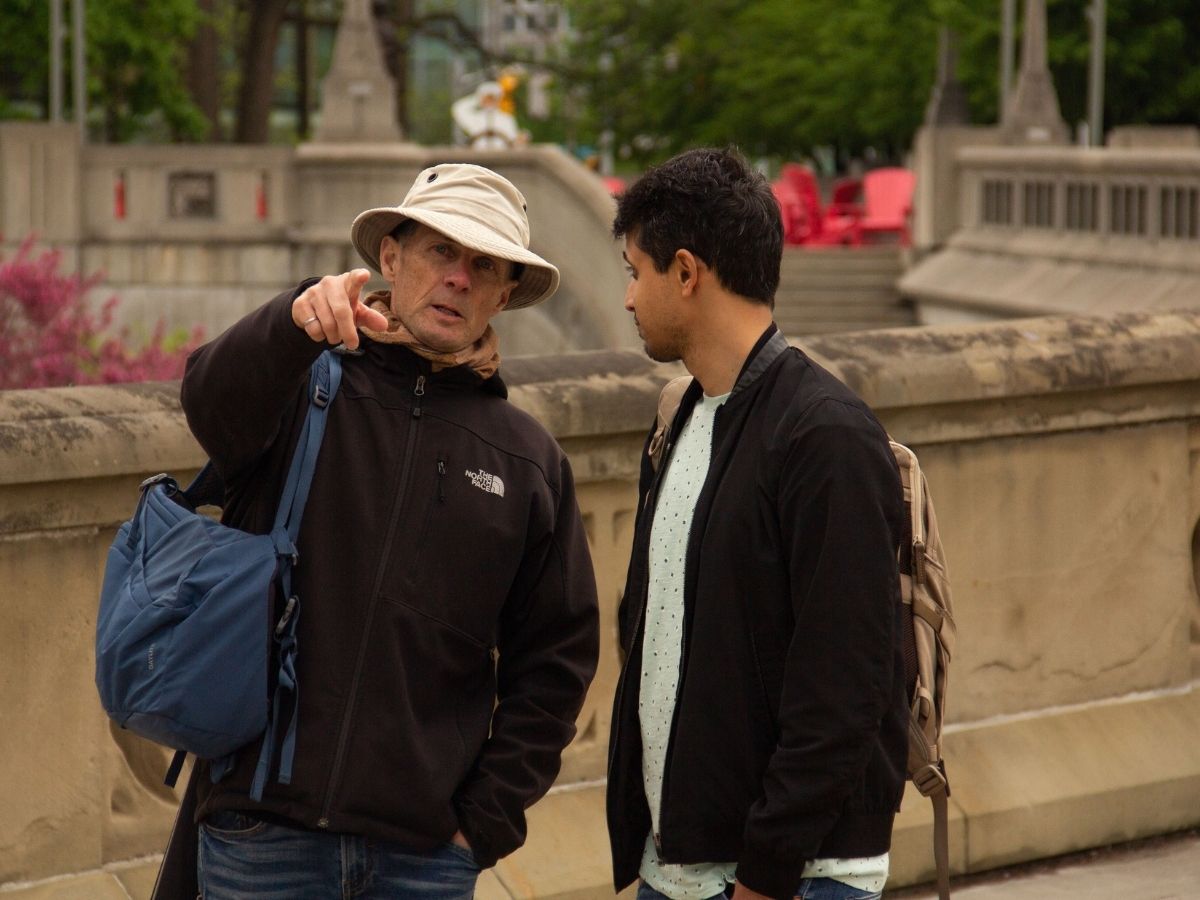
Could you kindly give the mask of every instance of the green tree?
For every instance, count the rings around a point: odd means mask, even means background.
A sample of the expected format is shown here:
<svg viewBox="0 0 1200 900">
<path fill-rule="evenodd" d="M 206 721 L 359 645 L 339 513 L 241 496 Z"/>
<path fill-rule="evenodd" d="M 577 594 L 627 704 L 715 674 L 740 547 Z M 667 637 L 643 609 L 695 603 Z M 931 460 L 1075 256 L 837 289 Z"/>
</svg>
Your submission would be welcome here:
<svg viewBox="0 0 1200 900">
<path fill-rule="evenodd" d="M 1200 4 L 1195 0 L 1107 0 L 1104 126 L 1140 124 L 1200 125 Z M 984 0 L 952 0 L 946 4 L 946 20 L 957 28 L 962 39 L 960 74 L 967 89 L 976 122 L 996 122 L 1000 114 L 998 99 L 999 18 L 998 4 Z M 1090 0 L 1047 0 L 1048 56 L 1064 120 L 1073 124 L 1086 119 L 1090 37 L 1086 11 Z M 1019 40 L 1013 66 L 1019 67 Z"/>
<path fill-rule="evenodd" d="M 100 112 L 105 140 L 123 141 L 147 129 L 163 131 L 174 138 L 192 136 L 203 131 L 203 119 L 185 87 L 183 76 L 187 43 L 200 20 L 195 0 L 156 0 L 152 4 L 132 0 L 88 0 L 86 24 L 87 97 L 89 108 Z M 8 0 L 0 6 L 0 33 L 4 34 L 3 75 L 0 90 L 0 115 L 10 115 L 21 108 L 32 114 L 48 105 L 49 59 L 49 12 L 46 0 Z M 64 46 L 65 102 L 69 105 L 72 54 L 68 40 Z"/>
<path fill-rule="evenodd" d="M 570 55 L 577 62 L 560 75 L 564 94 L 582 97 L 578 131 L 598 135 L 607 128 L 639 164 L 661 158 L 681 148 L 704 143 L 737 143 L 750 153 L 794 158 L 830 146 L 844 156 L 872 149 L 884 158 L 900 160 L 921 122 L 936 70 L 936 36 L 939 25 L 952 26 L 960 36 L 960 76 L 967 88 L 974 121 L 987 124 L 999 118 L 998 88 L 1000 4 L 994 0 L 637 0 L 567 0 L 579 38 Z M 1200 4 L 1195 0 L 1108 0 L 1105 125 L 1148 123 L 1200 124 Z M 1050 62 L 1065 119 L 1071 124 L 1085 117 L 1089 44 L 1086 0 L 1047 0 Z"/>
<path fill-rule="evenodd" d="M 104 132 L 107 141 L 128 141 L 158 116 L 173 138 L 195 138 L 205 133 L 207 123 L 187 90 L 184 75 L 187 63 L 187 45 L 199 22 L 199 10 L 194 0 L 157 0 L 149 4 L 138 0 L 91 0 L 87 6 L 87 45 L 90 101 L 103 110 Z"/>
<path fill-rule="evenodd" d="M 573 58 L 596 59 L 596 65 L 568 75 L 566 81 L 586 96 L 585 122 L 597 131 L 611 127 L 618 143 L 643 162 L 693 144 L 734 142 L 754 154 L 796 155 L 827 144 L 850 154 L 870 145 L 892 153 L 902 151 L 919 121 L 933 78 L 937 0 L 672 0 L 572 0 L 572 22 L 582 36 Z"/>
</svg>

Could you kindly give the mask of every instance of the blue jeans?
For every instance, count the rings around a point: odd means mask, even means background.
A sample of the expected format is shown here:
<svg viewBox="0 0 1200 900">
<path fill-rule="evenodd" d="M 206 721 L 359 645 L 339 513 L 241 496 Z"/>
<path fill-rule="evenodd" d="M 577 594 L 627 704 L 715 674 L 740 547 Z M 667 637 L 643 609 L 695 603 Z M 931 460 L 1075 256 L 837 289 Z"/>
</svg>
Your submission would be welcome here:
<svg viewBox="0 0 1200 900">
<path fill-rule="evenodd" d="M 450 843 L 427 853 L 361 836 L 310 832 L 265 822 L 237 812 L 218 812 L 200 825 L 197 870 L 200 889 L 205 900 L 351 900 L 382 900 L 401 897 L 416 900 L 471 900 L 480 870 L 469 850 Z"/>
<path fill-rule="evenodd" d="M 802 880 L 796 894 L 797 898 L 804 900 L 879 900 L 882 893 L 863 891 L 832 879 L 824 878 L 808 878 Z M 670 900 L 661 893 L 642 881 L 635 900 Z M 732 885 L 728 891 L 732 894 Z"/>
</svg>

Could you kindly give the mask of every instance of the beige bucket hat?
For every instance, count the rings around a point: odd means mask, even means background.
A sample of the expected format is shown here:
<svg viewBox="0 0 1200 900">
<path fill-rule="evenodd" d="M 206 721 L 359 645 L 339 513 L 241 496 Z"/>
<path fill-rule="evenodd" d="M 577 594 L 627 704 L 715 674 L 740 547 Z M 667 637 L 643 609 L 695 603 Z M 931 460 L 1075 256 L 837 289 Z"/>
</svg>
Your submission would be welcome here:
<svg viewBox="0 0 1200 900">
<path fill-rule="evenodd" d="M 379 255 L 382 239 L 407 218 L 425 225 L 462 245 L 488 255 L 523 264 L 524 269 L 506 307 L 510 310 L 530 306 L 548 298 L 558 289 L 560 278 L 557 268 L 528 249 L 530 233 L 525 198 L 511 182 L 491 170 L 477 165 L 451 163 L 433 166 L 422 171 L 399 206 L 370 209 L 359 214 L 351 226 L 351 240 L 361 257 L 376 271 L 380 271 Z"/>
</svg>

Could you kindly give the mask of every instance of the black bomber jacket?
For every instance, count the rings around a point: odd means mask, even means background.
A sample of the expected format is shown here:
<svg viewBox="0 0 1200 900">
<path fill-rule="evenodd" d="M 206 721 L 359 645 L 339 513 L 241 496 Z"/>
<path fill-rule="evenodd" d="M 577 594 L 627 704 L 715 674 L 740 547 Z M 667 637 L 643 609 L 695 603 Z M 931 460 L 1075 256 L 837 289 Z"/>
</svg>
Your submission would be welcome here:
<svg viewBox="0 0 1200 900">
<path fill-rule="evenodd" d="M 872 856 L 886 852 L 904 784 L 907 747 L 897 559 L 903 516 L 902 488 L 886 434 L 866 405 L 839 381 L 785 341 L 772 325 L 756 345 L 715 421 L 711 467 L 697 502 L 686 557 L 684 628 L 680 679 L 665 768 L 657 848 L 661 860 L 673 863 L 737 863 L 738 882 L 773 898 L 793 898 L 806 862 L 815 858 Z M 659 479 L 644 456 L 634 545 L 620 617 L 621 644 L 627 656 L 615 699 L 610 743 L 608 809 L 615 886 L 619 890 L 636 878 L 651 819 L 642 781 L 638 694 L 647 583 L 647 551 Z M 685 395 L 667 438 L 666 459 L 702 388 L 695 381 Z"/>
<path fill-rule="evenodd" d="M 292 783 L 269 780 L 261 805 L 247 797 L 259 746 L 243 749 L 231 774 L 215 784 L 200 776 L 197 821 L 216 810 L 235 809 L 308 828 L 376 837 L 424 850 L 445 842 L 461 827 L 482 867 L 519 848 L 525 837 L 525 809 L 551 787 L 598 660 L 598 616 L 593 572 L 568 461 L 551 435 L 531 417 L 508 402 L 498 374 L 485 381 L 464 366 L 437 371 L 407 348 L 363 339 L 361 352 L 344 354 L 341 388 L 332 405 L 299 538 L 293 585 L 301 600 L 298 627 L 299 721 Z M 245 317 L 190 357 L 181 392 L 189 426 L 226 481 L 225 522 L 252 532 L 268 533 L 306 407 L 308 367 L 326 345 L 314 343 L 290 321 L 291 301 L 308 282 Z"/>
</svg>

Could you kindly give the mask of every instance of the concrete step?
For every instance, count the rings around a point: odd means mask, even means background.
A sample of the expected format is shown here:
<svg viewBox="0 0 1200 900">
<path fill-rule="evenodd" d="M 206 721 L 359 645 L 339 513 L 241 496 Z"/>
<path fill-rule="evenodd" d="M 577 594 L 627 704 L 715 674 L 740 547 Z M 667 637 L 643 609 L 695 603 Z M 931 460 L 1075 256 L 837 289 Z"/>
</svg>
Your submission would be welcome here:
<svg viewBox="0 0 1200 900">
<path fill-rule="evenodd" d="M 896 283 L 902 274 L 902 270 L 875 271 L 848 267 L 844 269 L 821 268 L 812 270 L 793 268 L 781 271 L 781 281 L 780 290 L 847 289 L 896 289 Z"/>
<path fill-rule="evenodd" d="M 903 270 L 903 258 L 897 249 L 863 249 L 833 248 L 811 249 L 785 248 L 781 264 L 783 271 L 854 271 L 899 272 Z"/>
<path fill-rule="evenodd" d="M 803 289 L 788 289 L 779 291 L 776 296 L 776 306 L 795 305 L 805 306 L 823 304 L 849 306 L 859 305 L 876 306 L 892 306 L 900 304 L 900 295 L 893 287 L 876 289 L 855 289 L 849 288 L 844 290 L 828 289 L 807 290 Z"/>
</svg>

